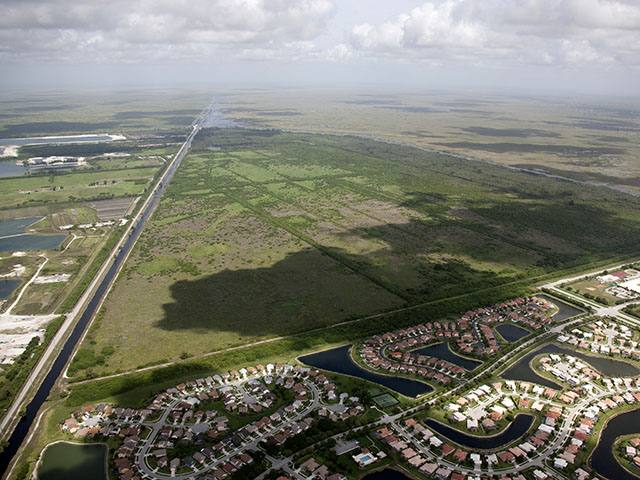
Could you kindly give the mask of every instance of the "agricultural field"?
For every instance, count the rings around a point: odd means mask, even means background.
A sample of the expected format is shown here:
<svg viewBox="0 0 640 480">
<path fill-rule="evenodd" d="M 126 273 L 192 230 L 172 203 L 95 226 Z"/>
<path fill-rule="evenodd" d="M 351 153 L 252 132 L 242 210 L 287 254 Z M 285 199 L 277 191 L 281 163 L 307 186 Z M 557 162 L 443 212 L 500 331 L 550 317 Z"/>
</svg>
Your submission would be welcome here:
<svg viewBox="0 0 640 480">
<path fill-rule="evenodd" d="M 624 193 L 597 188 L 403 146 L 355 137 L 290 133 L 270 130 L 210 129 L 201 131 L 169 186 L 82 347 L 83 354 L 73 369 L 79 375 L 97 375 L 214 351 L 250 342 L 304 331 L 363 316 L 513 284 L 530 284 L 541 274 L 636 253 L 639 228 L 638 200 Z"/>
<path fill-rule="evenodd" d="M 608 99 L 529 96 L 480 92 L 463 93 L 442 91 L 401 93 L 386 91 L 311 90 L 283 91 L 256 90 L 226 96 L 221 104 L 228 117 L 250 126 L 301 131 L 330 132 L 345 134 L 358 134 L 440 150 L 505 164 L 543 170 L 550 173 L 596 183 L 607 183 L 631 190 L 640 191 L 640 139 L 637 134 L 640 124 L 640 104 L 636 101 Z"/>
</svg>

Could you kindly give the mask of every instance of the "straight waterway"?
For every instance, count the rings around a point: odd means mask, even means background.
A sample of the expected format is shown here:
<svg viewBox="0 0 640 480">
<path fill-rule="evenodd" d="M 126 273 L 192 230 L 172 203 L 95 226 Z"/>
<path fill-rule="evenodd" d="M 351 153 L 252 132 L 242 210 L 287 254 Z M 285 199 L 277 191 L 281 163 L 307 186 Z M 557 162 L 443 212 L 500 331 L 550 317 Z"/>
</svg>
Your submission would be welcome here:
<svg viewBox="0 0 640 480">
<path fill-rule="evenodd" d="M 14 456 L 27 435 L 30 428 L 35 419 L 40 408 L 48 396 L 51 389 L 62 372 L 77 343 L 81 337 L 87 325 L 93 316 L 101 300 L 108 290 L 111 283 L 135 242 L 139 236 L 147 220 L 153 211 L 165 189 L 190 146 L 193 139 L 199 130 L 199 127 L 190 135 L 185 143 L 185 148 L 181 150 L 175 161 L 158 187 L 136 226 L 132 230 L 128 238 L 116 256 L 114 261 L 89 302 L 84 312 L 73 329 L 71 334 L 65 343 L 44 380 L 40 385 L 34 397 L 27 406 L 24 414 L 16 426 L 5 448 L 0 454 L 0 471 L 5 472 Z"/>
</svg>

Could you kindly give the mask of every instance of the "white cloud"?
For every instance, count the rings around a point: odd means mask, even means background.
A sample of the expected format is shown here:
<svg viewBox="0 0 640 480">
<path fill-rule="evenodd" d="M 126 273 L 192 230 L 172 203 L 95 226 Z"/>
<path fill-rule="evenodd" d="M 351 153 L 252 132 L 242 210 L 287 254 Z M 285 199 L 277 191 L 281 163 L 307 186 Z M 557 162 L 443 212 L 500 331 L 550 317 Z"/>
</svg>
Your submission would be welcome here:
<svg viewBox="0 0 640 480">
<path fill-rule="evenodd" d="M 117 0 L 108 2 L 96 0 L 4 0 L 3 14 L 0 18 L 0 35 L 5 55 L 36 54 L 51 50 L 49 46 L 56 45 L 67 50 L 60 52 L 62 56 L 90 47 L 99 50 L 104 56 L 127 54 L 144 58 L 149 52 L 159 50 L 180 52 L 183 46 L 198 46 L 209 52 L 212 47 L 219 47 L 231 55 L 235 48 L 240 54 L 249 49 L 256 49 L 275 44 L 286 50 L 286 44 L 313 40 L 323 33 L 335 12 L 335 5 L 329 0 Z"/>
<path fill-rule="evenodd" d="M 356 25 L 351 29 L 350 40 L 354 48 L 372 56 L 385 55 L 394 57 L 447 62 L 463 61 L 492 62 L 496 65 L 610 64 L 615 63 L 630 65 L 640 64 L 640 2 L 628 0 L 446 0 L 440 3 L 428 2 L 376 27 L 366 23 Z"/>
</svg>

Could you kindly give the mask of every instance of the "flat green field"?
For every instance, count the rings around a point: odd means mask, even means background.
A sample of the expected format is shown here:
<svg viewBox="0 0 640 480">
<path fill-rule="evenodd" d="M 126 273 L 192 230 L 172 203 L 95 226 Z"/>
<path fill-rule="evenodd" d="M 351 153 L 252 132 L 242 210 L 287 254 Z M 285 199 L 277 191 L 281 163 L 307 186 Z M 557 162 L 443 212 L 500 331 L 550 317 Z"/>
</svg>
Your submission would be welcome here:
<svg viewBox="0 0 640 480">
<path fill-rule="evenodd" d="M 636 252 L 640 220 L 637 215 L 638 200 L 623 193 L 599 189 L 397 145 L 358 138 L 235 129 L 209 129 L 201 132 L 175 175 L 84 344 L 79 374 L 98 374 L 134 368 L 148 363 L 195 355 L 266 338 L 299 332 L 370 314 L 528 280 L 536 275 Z M 115 349 L 106 358 L 100 354 L 107 346 Z"/>
<path fill-rule="evenodd" d="M 610 305 L 615 305 L 619 298 L 605 291 L 611 285 L 607 284 L 601 284 L 596 278 L 592 278 L 575 282 L 568 285 L 569 287 L 588 298 L 596 297 L 600 300 Z"/>
<path fill-rule="evenodd" d="M 4 114 L 0 120 L 0 138 L 87 133 L 123 133 L 128 136 L 161 132 L 184 132 L 202 109 L 212 100 L 210 92 L 166 89 L 136 89 L 134 90 L 105 90 L 60 92 L 54 95 L 50 92 L 19 94 L 0 94 Z"/>
<path fill-rule="evenodd" d="M 307 90 L 294 90 L 255 90 L 225 97 L 222 104 L 228 116 L 248 125 L 298 131 L 335 132 L 345 134 L 360 134 L 442 150 L 505 164 L 526 166 L 581 180 L 616 185 L 640 192 L 640 140 L 636 133 L 640 127 L 638 99 L 605 99 L 573 97 L 515 95 L 511 93 L 432 91 L 419 90 L 402 92 L 386 90 Z"/>
<path fill-rule="evenodd" d="M 138 195 L 142 193 L 155 173 L 156 168 L 135 168 L 119 170 L 88 172 L 81 172 L 50 175 L 15 177 L 0 179 L 0 208 L 14 208 L 31 204 L 55 202 L 64 203 L 72 201 Z"/>
</svg>

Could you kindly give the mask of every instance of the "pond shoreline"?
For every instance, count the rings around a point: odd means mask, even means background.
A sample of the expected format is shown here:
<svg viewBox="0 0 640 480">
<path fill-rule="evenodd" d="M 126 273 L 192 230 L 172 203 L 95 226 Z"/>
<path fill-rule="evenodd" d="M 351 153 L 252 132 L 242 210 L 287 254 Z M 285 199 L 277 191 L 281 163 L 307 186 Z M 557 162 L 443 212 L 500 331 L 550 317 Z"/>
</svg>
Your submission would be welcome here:
<svg viewBox="0 0 640 480">
<path fill-rule="evenodd" d="M 103 468 L 104 480 L 108 480 L 109 476 L 108 471 L 108 463 L 109 447 L 107 443 L 101 442 L 83 443 L 66 440 L 57 440 L 46 445 L 42 450 L 39 455 L 33 470 L 32 477 L 39 480 L 40 478 L 38 470 L 42 466 L 45 453 L 51 447 L 56 445 L 63 444 L 75 447 L 90 447 L 101 446 L 103 449 Z"/>
</svg>

